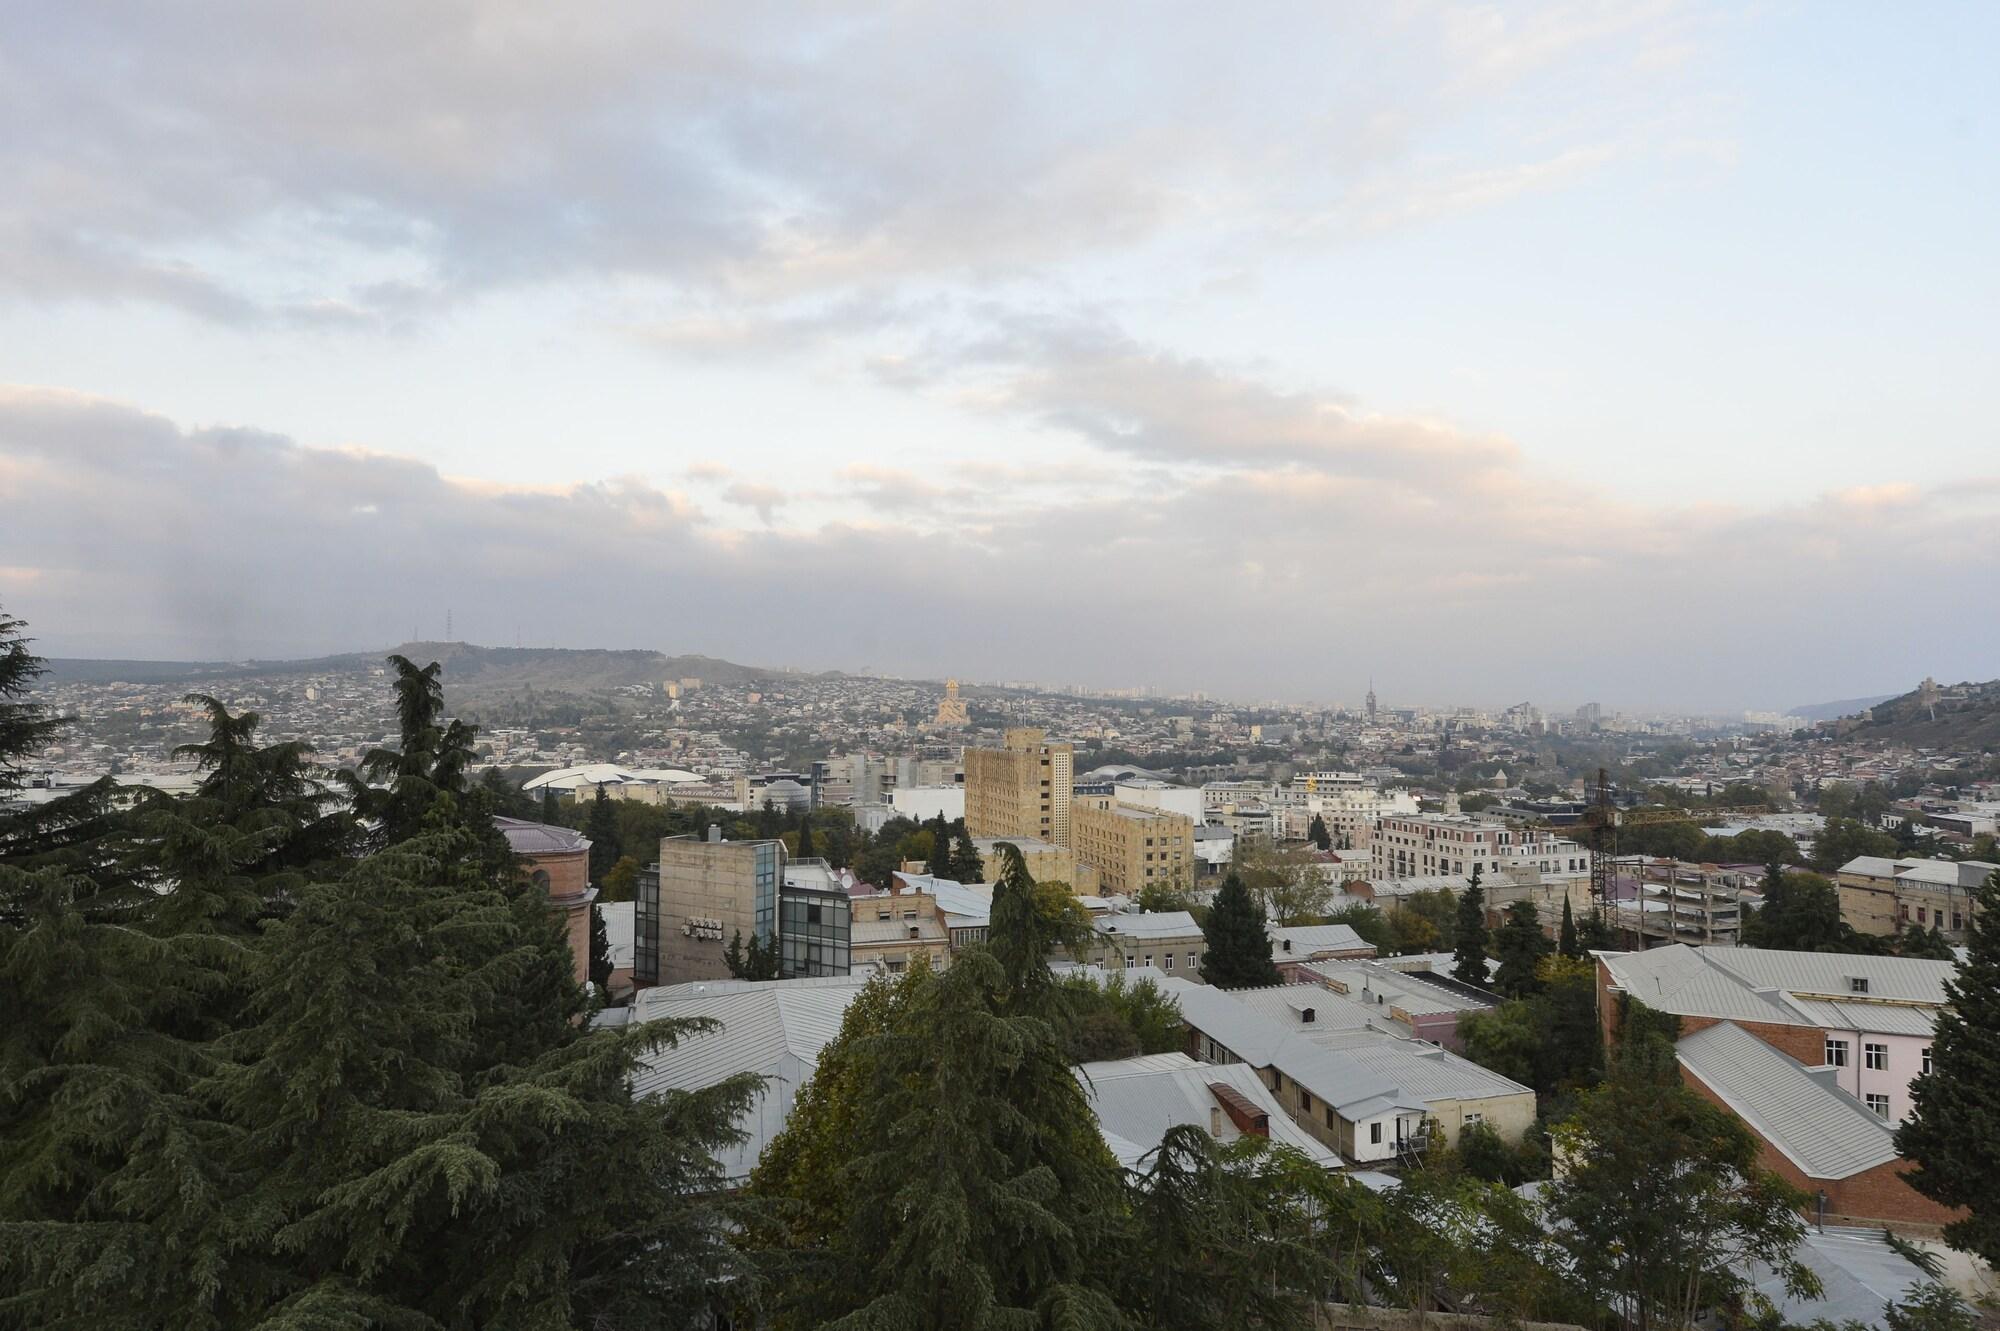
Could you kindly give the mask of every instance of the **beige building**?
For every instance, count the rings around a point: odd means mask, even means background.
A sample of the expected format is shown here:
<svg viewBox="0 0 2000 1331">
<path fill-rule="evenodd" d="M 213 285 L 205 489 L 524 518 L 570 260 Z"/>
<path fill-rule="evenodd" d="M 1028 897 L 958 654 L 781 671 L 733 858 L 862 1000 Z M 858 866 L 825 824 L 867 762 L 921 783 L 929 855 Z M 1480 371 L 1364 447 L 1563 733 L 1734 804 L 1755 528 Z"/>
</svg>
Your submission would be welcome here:
<svg viewBox="0 0 2000 1331">
<path fill-rule="evenodd" d="M 1012 838 L 975 838 L 974 846 L 982 861 L 982 881 L 996 882 L 1002 870 L 997 849 L 1004 842 L 1015 845 L 1022 855 L 1029 875 L 1036 882 L 1054 881 L 1068 883 L 1080 895 L 1095 895 L 1098 890 L 1098 879 L 1095 869 L 1079 864 L 1073 849 L 1035 838 L 1016 837 Z"/>
<path fill-rule="evenodd" d="M 1948 937 L 1961 936 L 1974 911 L 1973 893 L 2000 865 L 1977 861 L 1958 862 L 1915 858 L 1893 859 L 1864 856 L 1850 860 L 1835 873 L 1843 920 L 1860 933 L 1878 936 L 1893 935 L 1906 926 L 1919 929 L 1937 928 Z"/>
<path fill-rule="evenodd" d="M 852 900 L 851 966 L 856 971 L 872 965 L 892 973 L 902 973 L 919 957 L 927 959 L 935 970 L 947 967 L 950 959 L 949 934 L 936 895 L 909 889 L 901 879 L 893 879 L 889 891 Z"/>
<path fill-rule="evenodd" d="M 662 839 L 659 862 L 640 874 L 636 884 L 633 981 L 640 986 L 729 977 L 725 953 L 734 938 L 747 948 L 754 938 L 778 949 L 781 978 L 844 975 L 849 969 L 850 905 L 846 892 L 825 873 L 823 860 L 800 861 L 795 881 L 788 883 L 786 853 L 780 840 L 725 841 L 713 826 L 707 838 L 681 836 Z"/>
<path fill-rule="evenodd" d="M 1071 813 L 1071 848 L 1079 865 L 1094 869 L 1101 894 L 1135 895 L 1149 886 L 1188 891 L 1194 884 L 1194 822 L 1183 814 L 1096 799 L 1078 804 Z"/>
<path fill-rule="evenodd" d="M 1071 803 L 1073 788 L 1073 746 L 1067 743 L 1049 743 L 1041 729 L 1022 728 L 1006 731 L 1003 749 L 967 749 L 964 754 L 966 825 L 972 837 L 1002 839 L 1033 838 L 1066 847 L 1071 844 Z"/>
</svg>

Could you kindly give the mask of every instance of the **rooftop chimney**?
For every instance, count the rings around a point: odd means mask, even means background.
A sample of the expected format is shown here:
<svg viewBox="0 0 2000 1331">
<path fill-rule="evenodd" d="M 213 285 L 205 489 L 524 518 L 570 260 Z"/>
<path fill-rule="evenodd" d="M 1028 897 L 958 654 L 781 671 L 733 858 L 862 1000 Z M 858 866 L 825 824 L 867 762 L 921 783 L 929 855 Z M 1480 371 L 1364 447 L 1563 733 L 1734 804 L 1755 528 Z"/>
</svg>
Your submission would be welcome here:
<svg viewBox="0 0 2000 1331">
<path fill-rule="evenodd" d="M 707 841 L 711 843 L 720 843 L 723 839 L 719 824 L 711 823 L 708 828 L 707 833 Z"/>
</svg>

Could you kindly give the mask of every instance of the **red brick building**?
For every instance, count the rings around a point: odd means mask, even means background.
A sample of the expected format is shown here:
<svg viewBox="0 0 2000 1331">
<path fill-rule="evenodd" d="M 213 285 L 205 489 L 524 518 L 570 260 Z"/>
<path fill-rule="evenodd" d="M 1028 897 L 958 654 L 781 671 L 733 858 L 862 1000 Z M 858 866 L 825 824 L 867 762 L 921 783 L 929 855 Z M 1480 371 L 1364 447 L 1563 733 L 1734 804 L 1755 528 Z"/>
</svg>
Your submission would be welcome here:
<svg viewBox="0 0 2000 1331">
<path fill-rule="evenodd" d="M 576 831 L 558 826 L 499 816 L 493 820 L 521 861 L 523 874 L 547 894 L 551 902 L 563 911 L 575 976 L 580 984 L 589 980 L 591 908 L 598 891 L 589 881 L 589 840 Z"/>
</svg>

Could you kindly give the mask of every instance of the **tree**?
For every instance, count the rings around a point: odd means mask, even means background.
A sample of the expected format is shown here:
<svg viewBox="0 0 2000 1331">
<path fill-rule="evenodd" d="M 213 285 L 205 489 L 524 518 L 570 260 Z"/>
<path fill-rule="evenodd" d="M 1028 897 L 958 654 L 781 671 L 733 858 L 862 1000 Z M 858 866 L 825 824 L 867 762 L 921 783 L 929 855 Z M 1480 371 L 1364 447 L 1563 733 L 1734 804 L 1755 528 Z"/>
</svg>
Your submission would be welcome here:
<svg viewBox="0 0 2000 1331">
<path fill-rule="evenodd" d="M 946 876 L 952 881 L 963 883 L 975 883 L 983 881 L 985 873 L 984 861 L 964 823 L 961 819 L 955 827 L 950 858 L 950 873 Z"/>
<path fill-rule="evenodd" d="M 984 948 L 972 948 L 913 999 L 874 1047 L 875 1077 L 857 1116 L 856 1155 L 844 1169 L 846 1223 L 830 1247 L 849 1277 L 827 1293 L 831 1328 L 1131 1325 L 1114 1296 L 1120 1277 L 1122 1188 L 1118 1168 L 1101 1142 L 1088 1104 L 1049 1023 L 1035 1016 L 1009 1013 L 1013 983 L 1001 962 Z"/>
<path fill-rule="evenodd" d="M 803 818 L 799 829 L 796 855 L 799 859 L 815 858 L 812 822 L 810 816 Z"/>
<path fill-rule="evenodd" d="M 1933 1278 L 1916 1286 L 1901 1299 L 1884 1306 L 1883 1324 L 1889 1331 L 1977 1331 L 1981 1324 L 1980 1314 L 1957 1291 Z"/>
<path fill-rule="evenodd" d="M 1460 895 L 1457 912 L 1457 937 L 1454 952 L 1453 976 L 1461 982 L 1481 988 L 1489 988 L 1492 982 L 1488 974 L 1486 944 L 1489 936 L 1485 918 L 1484 895 L 1479 871 L 1475 868 L 1466 888 Z"/>
<path fill-rule="evenodd" d="M 552 787 L 544 787 L 541 803 L 540 820 L 547 825 L 562 825 L 559 800 L 556 790 Z"/>
<path fill-rule="evenodd" d="M 743 978 L 745 973 L 746 957 L 741 930 L 739 928 L 733 931 L 731 939 L 724 949 L 723 961 L 732 978 Z"/>
<path fill-rule="evenodd" d="M 1563 1264 L 1596 1302 L 1622 1311 L 1629 1326 L 1646 1331 L 1654 1326 L 1687 1327 L 1705 1310 L 1739 1303 L 1749 1291 L 1747 1266 L 1754 1261 L 1774 1271 L 1795 1297 L 1818 1296 L 1818 1280 L 1792 1255 L 1805 1230 L 1800 1214 L 1807 1196 L 1758 1164 L 1759 1140 L 1733 1115 L 1706 1102 L 1678 1080 L 1672 1040 L 1641 1015 L 1644 1006 L 1629 1002 L 1611 1077 L 1601 1088 L 1583 1093 L 1575 1111 L 1552 1128 L 1553 1147 L 1567 1165 L 1545 1190 L 1546 1208 Z"/>
<path fill-rule="evenodd" d="M 1352 901 L 1327 916 L 1327 923 L 1348 925 L 1366 942 L 1375 947 L 1381 956 L 1394 955 L 1399 949 L 1401 939 L 1397 926 L 1378 908 L 1364 901 Z"/>
<path fill-rule="evenodd" d="M 37 680 L 47 669 L 42 659 L 29 651 L 30 640 L 21 634 L 27 624 L 0 611 L 0 792 L 11 790 L 19 784 L 22 760 L 42 751 L 64 724 L 42 704 L 25 701 Z"/>
<path fill-rule="evenodd" d="M 623 855 L 603 877 L 599 901 L 604 902 L 628 902 L 634 900 L 637 876 L 641 867 L 637 859 L 630 855 Z"/>
<path fill-rule="evenodd" d="M 608 995 L 613 966 L 603 912 L 597 904 L 591 906 L 591 925 L 588 966 L 590 980 L 600 996 Z"/>
<path fill-rule="evenodd" d="M 1323 852 L 1328 851 L 1332 848 L 1332 839 L 1322 815 L 1315 813 L 1309 826 L 1307 840 L 1319 850 Z"/>
<path fill-rule="evenodd" d="M 1236 868 L 1246 889 L 1260 903 L 1268 919 L 1281 926 L 1296 925 L 1323 917 L 1333 891 L 1317 858 L 1304 848 L 1256 845 L 1240 853 Z"/>
<path fill-rule="evenodd" d="M 1903 957 L 1945 961 L 1955 960 L 1955 952 L 1950 942 L 1934 923 L 1928 930 L 1907 924 L 1896 937 L 1895 946 L 1896 955 Z"/>
<path fill-rule="evenodd" d="M 1583 949 L 1580 942 L 1570 900 L 1566 894 L 1564 899 L 1558 945 L 1558 953 L 1565 958 L 1577 958 L 1583 956 Z"/>
<path fill-rule="evenodd" d="M 1232 871 L 1219 888 L 1202 927 L 1206 946 L 1202 969 L 1207 982 L 1225 990 L 1281 984 L 1281 976 L 1271 959 L 1271 944 L 1263 908 L 1251 896 L 1240 877 Z"/>
<path fill-rule="evenodd" d="M 1785 870 L 1774 862 L 1766 867 L 1762 905 L 1753 911 L 1746 911 L 1740 935 L 1745 946 L 1795 951 L 1842 952 L 1867 952 L 1873 948 L 1841 920 L 1838 891 L 1831 882 L 1813 873 Z"/>
<path fill-rule="evenodd" d="M 1972 915 L 1965 938 L 1967 957 L 1945 983 L 1947 1002 L 1938 1014 L 1931 1048 L 1932 1068 L 1911 1081 L 1912 1112 L 1896 1132 L 1897 1151 L 1917 1167 L 1903 1175 L 1917 1191 L 1945 1206 L 1962 1208 L 1966 1214 L 1945 1228 L 1948 1243 L 2000 1265 L 2000 869 L 1973 892 Z"/>
<path fill-rule="evenodd" d="M 600 783 L 593 798 L 584 833 L 590 842 L 589 857 L 590 881 L 600 885 L 622 855 L 618 818 L 606 786 Z"/>
<path fill-rule="evenodd" d="M 1537 966 L 1552 948 L 1542 931 L 1537 909 L 1531 901 L 1523 899 L 1510 904 L 1503 925 L 1493 937 L 1493 951 L 1500 964 L 1492 986 L 1503 995 L 1514 998 L 1526 997 L 1538 990 Z"/>
<path fill-rule="evenodd" d="M 1155 882 L 1142 886 L 1135 899 L 1140 911 L 1151 913 L 1194 912 L 1197 904 L 1191 892 L 1185 888 L 1176 884 Z"/>
</svg>

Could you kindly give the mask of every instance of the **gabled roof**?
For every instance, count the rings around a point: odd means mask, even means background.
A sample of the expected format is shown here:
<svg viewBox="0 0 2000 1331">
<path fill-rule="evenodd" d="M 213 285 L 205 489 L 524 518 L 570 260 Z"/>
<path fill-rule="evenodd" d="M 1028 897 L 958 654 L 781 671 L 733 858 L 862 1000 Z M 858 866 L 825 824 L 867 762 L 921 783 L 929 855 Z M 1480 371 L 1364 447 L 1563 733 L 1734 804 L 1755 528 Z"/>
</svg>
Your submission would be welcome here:
<svg viewBox="0 0 2000 1331">
<path fill-rule="evenodd" d="M 1130 938 L 1140 940 L 1175 939 L 1201 935 L 1201 927 L 1189 911 L 1139 912 L 1112 914 L 1092 919 L 1092 926 L 1100 935 Z"/>
<path fill-rule="evenodd" d="M 1815 1079 L 1800 1063 L 1730 1022 L 1722 1022 L 1678 1041 L 1678 1060 L 1771 1146 L 1812 1179 L 1843 1179 L 1898 1158 L 1890 1125 L 1846 1094 Z"/>
<path fill-rule="evenodd" d="M 1130 1167 L 1146 1167 L 1136 1158 L 1154 1150 L 1170 1127 L 1182 1124 L 1210 1128 L 1214 1119 L 1209 1110 L 1223 1107 L 1221 1140 L 1232 1141 L 1243 1135 L 1215 1087 L 1220 1087 L 1267 1116 L 1270 1141 L 1295 1148 L 1326 1168 L 1339 1168 L 1339 1157 L 1298 1126 L 1277 1102 L 1252 1068 L 1245 1064 L 1213 1065 L 1200 1063 L 1179 1052 L 1084 1064 L 1076 1069 L 1106 1139 L 1116 1152 L 1120 1141 L 1139 1147 L 1134 1159 L 1120 1161 Z"/>
<path fill-rule="evenodd" d="M 698 1017 L 718 1021 L 719 1029 L 689 1037 L 678 1045 L 652 1053 L 632 1079 L 635 1095 L 706 1088 L 741 1073 L 753 1073 L 769 1079 L 736 1124 L 747 1139 L 723 1150 L 717 1158 L 730 1179 L 745 1178 L 770 1140 L 782 1129 L 798 1091 L 811 1076 L 821 1049 L 837 1035 L 847 1007 L 868 979 L 867 975 L 776 981 L 704 981 L 642 990 L 634 1002 L 634 1021 Z"/>
<path fill-rule="evenodd" d="M 564 827 L 497 815 L 492 822 L 506 839 L 511 850 L 520 855 L 545 855 L 586 852 L 592 843 L 578 831 Z"/>
<path fill-rule="evenodd" d="M 1373 952 L 1373 947 L 1350 926 L 1342 924 L 1279 927 L 1275 926 L 1268 928 L 1274 962 L 1307 959 L 1320 952 Z"/>
</svg>

